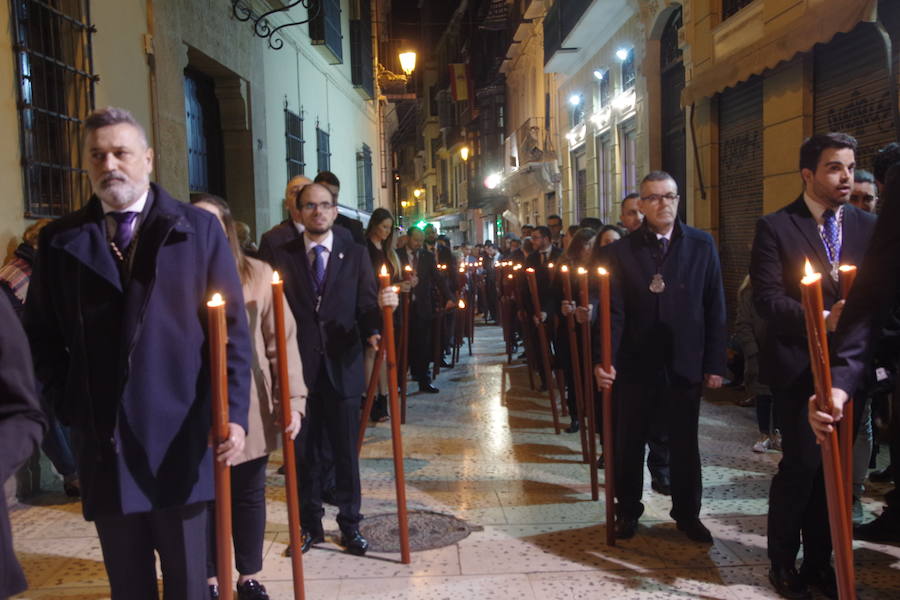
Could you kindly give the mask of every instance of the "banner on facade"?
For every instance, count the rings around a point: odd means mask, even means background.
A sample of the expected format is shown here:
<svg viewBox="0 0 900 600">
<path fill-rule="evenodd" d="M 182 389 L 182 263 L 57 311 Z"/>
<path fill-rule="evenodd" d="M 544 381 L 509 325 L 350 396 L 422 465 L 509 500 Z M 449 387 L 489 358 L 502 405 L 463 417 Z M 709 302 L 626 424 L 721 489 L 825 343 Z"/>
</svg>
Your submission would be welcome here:
<svg viewBox="0 0 900 600">
<path fill-rule="evenodd" d="M 462 63 L 451 63 L 449 66 L 450 71 L 451 89 L 453 100 L 457 102 L 469 100 L 471 95 L 469 88 L 470 79 L 468 72 L 468 64 Z"/>
</svg>

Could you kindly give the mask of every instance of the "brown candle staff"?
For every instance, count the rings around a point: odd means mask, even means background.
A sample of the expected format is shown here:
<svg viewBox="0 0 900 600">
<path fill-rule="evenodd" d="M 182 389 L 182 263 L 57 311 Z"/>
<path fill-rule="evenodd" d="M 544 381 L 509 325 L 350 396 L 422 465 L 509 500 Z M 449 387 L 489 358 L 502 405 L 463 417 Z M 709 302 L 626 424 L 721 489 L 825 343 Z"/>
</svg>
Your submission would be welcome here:
<svg viewBox="0 0 900 600">
<path fill-rule="evenodd" d="M 847 506 L 852 516 L 853 498 L 853 453 L 854 419 L 853 400 L 851 396 L 845 404 L 843 410 L 843 418 L 838 424 L 839 439 L 841 444 L 841 453 L 844 470 L 844 480 Z M 857 274 L 857 267 L 853 265 L 843 265 L 839 267 L 840 276 L 841 298 L 846 301 Z"/>
<path fill-rule="evenodd" d="M 273 275 L 272 286 L 278 368 L 278 386 L 280 391 L 281 419 L 282 424 L 290 423 L 292 419 L 291 394 L 288 369 L 285 322 L 283 282 L 276 271 Z M 289 432 L 283 429 L 282 434 L 286 494 L 291 548 L 296 549 L 302 547 L 302 538 L 300 516 L 300 504 L 298 486 L 298 480 L 294 440 Z M 302 557 L 303 552 L 295 551 L 291 553 L 294 600 L 305 600 L 305 590 Z"/>
<path fill-rule="evenodd" d="M 541 319 L 541 305 L 537 286 L 535 269 L 529 267 L 525 271 L 534 313 L 535 327 L 538 337 L 541 365 L 551 407 L 551 411 L 555 433 L 561 434 L 558 408 L 554 396 L 553 373 L 550 365 L 549 352 L 549 343 L 544 323 Z"/>
<path fill-rule="evenodd" d="M 576 399 L 576 416 L 580 433 L 582 452 L 582 459 L 584 463 L 590 464 L 588 451 L 587 428 L 585 421 L 583 390 L 583 381 L 579 371 L 581 364 L 578 347 L 574 312 L 566 316 L 566 329 L 568 340 L 570 367 L 573 371 L 574 392 Z M 571 303 L 573 299 L 572 293 L 570 271 L 568 265 L 563 265 L 560 270 L 564 299 L 567 303 Z"/>
<path fill-rule="evenodd" d="M 370 419 L 376 393 L 381 373 L 381 368 L 384 362 L 386 349 L 383 343 L 380 348 L 376 351 L 373 362 L 373 367 L 368 384 L 360 422 L 357 445 L 357 454 L 361 452 L 369 419 Z"/>
<path fill-rule="evenodd" d="M 398 519 L 401 553 L 401 562 L 406 565 L 411 562 L 404 467 L 400 420 L 393 418 L 391 423 L 396 495 L 398 510 Z M 393 306 L 384 306 L 382 310 L 383 314 L 383 334 L 381 344 L 385 347 L 388 369 L 388 384 L 391 415 L 399 414 L 399 404 L 397 384 L 397 374 L 396 353 L 393 318 Z M 390 285 L 390 276 L 387 267 L 383 264 L 379 276 L 382 291 Z"/>
<path fill-rule="evenodd" d="M 216 293 L 207 304 L 208 316 L 211 387 L 212 421 L 212 439 L 214 448 L 229 438 L 228 392 L 226 356 L 227 332 L 225 313 L 225 302 L 220 294 Z M 232 544 L 231 468 L 227 463 L 214 460 L 215 493 L 215 524 L 218 543 L 216 547 L 216 565 L 221 600 L 233 600 L 232 573 Z"/>
<path fill-rule="evenodd" d="M 852 550 L 852 531 L 850 523 L 850 515 L 846 502 L 847 497 L 844 491 L 844 472 L 841 464 L 840 449 L 837 429 L 833 428 L 820 445 L 822 458 L 830 531 L 835 557 L 835 567 L 839 599 L 846 600 L 855 598 L 855 577 Z M 816 403 L 819 411 L 832 415 L 831 378 L 826 326 L 824 322 L 821 273 L 815 273 L 807 259 L 805 267 L 806 275 L 801 282 L 801 290 L 811 367 L 813 377 Z"/>
<path fill-rule="evenodd" d="M 581 324 L 582 340 L 582 372 L 584 407 L 587 415 L 588 427 L 588 446 L 592 500 L 599 500 L 599 486 L 597 470 L 596 423 L 591 346 L 591 336 L 589 318 Z M 580 303 L 583 308 L 589 307 L 588 277 L 588 271 L 582 267 L 578 267 Z"/>
<path fill-rule="evenodd" d="M 615 521 L 615 464 L 613 452 L 613 405 L 612 386 L 602 389 L 603 439 L 602 438 L 605 477 L 605 501 L 606 537 L 607 545 L 615 546 L 615 533 L 614 529 Z M 600 283 L 600 295 L 599 299 L 600 309 L 598 324 L 601 337 L 601 362 L 604 370 L 608 372 L 612 370 L 610 283 L 609 273 L 604 267 L 599 267 L 598 272 Z"/>
<path fill-rule="evenodd" d="M 401 424 L 406 424 L 407 400 L 407 395 L 409 344 L 409 320 L 411 291 L 401 291 L 401 316 L 400 345 L 399 343 L 400 352 L 398 372 L 401 400 L 401 412 L 400 414 Z M 413 268 L 409 265 L 404 266 L 403 278 L 404 282 L 409 283 L 414 275 Z"/>
</svg>

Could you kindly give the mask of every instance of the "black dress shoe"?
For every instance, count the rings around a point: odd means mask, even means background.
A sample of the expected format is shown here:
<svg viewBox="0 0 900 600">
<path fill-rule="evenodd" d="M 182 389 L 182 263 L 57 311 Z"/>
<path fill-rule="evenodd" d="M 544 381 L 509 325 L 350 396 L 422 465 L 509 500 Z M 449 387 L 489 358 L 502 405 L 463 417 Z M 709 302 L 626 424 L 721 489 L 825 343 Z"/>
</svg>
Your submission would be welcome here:
<svg viewBox="0 0 900 600">
<path fill-rule="evenodd" d="M 219 590 L 218 585 L 214 584 L 210 584 L 208 587 L 209 591 L 209 596 L 210 600 L 219 600 Z"/>
<path fill-rule="evenodd" d="M 424 393 L 437 394 L 440 390 L 429 383 L 419 383 L 419 392 Z"/>
<path fill-rule="evenodd" d="M 365 555 L 368 549 L 369 545 L 368 541 L 363 537 L 359 530 L 356 530 L 348 534 L 342 533 L 340 541 L 340 545 L 344 547 L 347 552 L 357 556 L 361 556 Z"/>
<path fill-rule="evenodd" d="M 829 564 L 825 564 L 814 567 L 808 568 L 804 564 L 801 568 L 799 573 L 802 580 L 809 586 L 816 588 L 821 594 L 830 599 L 837 599 L 838 597 L 836 576 L 833 568 Z"/>
<path fill-rule="evenodd" d="M 301 536 L 301 551 L 305 554 L 312 548 L 314 544 L 323 543 L 324 541 L 324 534 L 320 532 L 315 534 L 309 532 L 304 530 Z M 292 554 L 292 549 L 289 544 L 284 555 L 290 557 Z"/>
<path fill-rule="evenodd" d="M 667 496 L 671 496 L 671 487 L 670 482 L 660 478 L 658 479 L 653 479 L 651 482 L 651 488 L 658 493 Z"/>
<path fill-rule="evenodd" d="M 268 595 L 265 587 L 255 579 L 249 579 L 244 582 L 237 585 L 238 596 L 238 600 L 270 600 L 270 596 Z"/>
<path fill-rule="evenodd" d="M 445 368 L 447 369 L 452 368 L 452 365 L 445 360 L 443 358 L 441 361 L 441 368 Z"/>
<path fill-rule="evenodd" d="M 577 433 L 579 430 L 579 425 L 577 421 L 572 421 L 570 425 L 565 430 L 566 433 Z"/>
<path fill-rule="evenodd" d="M 627 518 L 617 517 L 615 524 L 615 537 L 618 539 L 631 539 L 636 533 L 638 525 L 638 519 L 634 518 Z"/>
<path fill-rule="evenodd" d="M 868 478 L 870 482 L 883 483 L 891 482 L 894 478 L 892 465 L 888 465 L 888 466 L 881 470 L 875 471 L 869 473 Z"/>
<path fill-rule="evenodd" d="M 712 543 L 713 539 L 709 530 L 699 519 L 688 520 L 678 521 L 676 525 L 678 530 L 683 531 L 689 539 L 699 543 Z"/>
<path fill-rule="evenodd" d="M 887 507 L 876 519 L 868 523 L 855 527 L 853 531 L 853 537 L 856 539 L 879 543 L 900 544 L 900 520 L 892 510 Z"/>
<path fill-rule="evenodd" d="M 792 566 L 784 566 L 772 563 L 768 573 L 768 577 L 770 582 L 781 597 L 793 600 L 804 600 L 812 597 L 805 583 L 796 569 Z"/>
</svg>

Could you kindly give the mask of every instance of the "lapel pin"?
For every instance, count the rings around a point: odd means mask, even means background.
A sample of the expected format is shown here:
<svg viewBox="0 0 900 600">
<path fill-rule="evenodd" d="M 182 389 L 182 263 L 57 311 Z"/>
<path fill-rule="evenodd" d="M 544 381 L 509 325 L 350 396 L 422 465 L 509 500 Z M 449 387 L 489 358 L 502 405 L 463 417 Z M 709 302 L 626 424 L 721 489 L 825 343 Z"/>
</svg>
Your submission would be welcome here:
<svg viewBox="0 0 900 600">
<path fill-rule="evenodd" d="M 338 258 L 342 260 L 344 258 L 344 254 L 341 252 L 338 254 Z"/>
</svg>

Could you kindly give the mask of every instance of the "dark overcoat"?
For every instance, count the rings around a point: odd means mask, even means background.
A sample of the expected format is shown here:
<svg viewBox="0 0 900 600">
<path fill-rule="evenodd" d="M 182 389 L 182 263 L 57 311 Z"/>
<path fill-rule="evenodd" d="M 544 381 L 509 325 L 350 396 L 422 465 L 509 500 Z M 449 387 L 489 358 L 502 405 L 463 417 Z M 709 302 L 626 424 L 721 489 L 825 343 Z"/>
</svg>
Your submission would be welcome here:
<svg viewBox="0 0 900 600">
<path fill-rule="evenodd" d="M 222 226 L 212 214 L 172 198 L 161 188 L 151 183 L 148 209 L 138 232 L 132 266 L 128 273 L 113 255 L 107 241 L 101 202 L 94 196 L 85 207 L 48 225 L 42 232 L 26 308 L 26 327 L 31 341 L 36 371 L 62 422 L 72 425 L 73 442 L 78 459 L 84 514 L 87 519 L 144 512 L 213 499 L 213 453 L 208 444 L 211 418 L 206 303 L 215 291 L 226 299 L 228 335 L 227 358 L 230 421 L 247 428 L 252 353 L 240 280 Z"/>
</svg>

